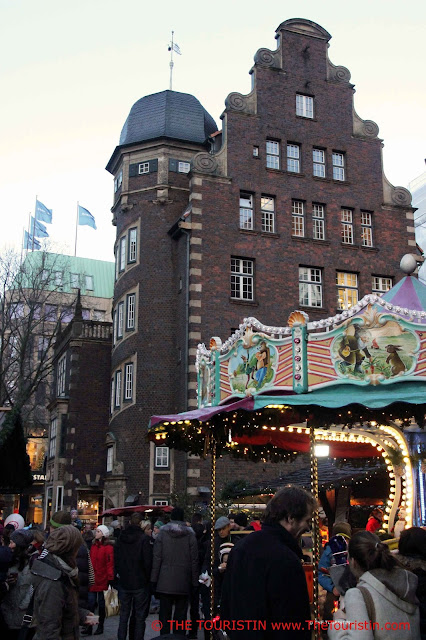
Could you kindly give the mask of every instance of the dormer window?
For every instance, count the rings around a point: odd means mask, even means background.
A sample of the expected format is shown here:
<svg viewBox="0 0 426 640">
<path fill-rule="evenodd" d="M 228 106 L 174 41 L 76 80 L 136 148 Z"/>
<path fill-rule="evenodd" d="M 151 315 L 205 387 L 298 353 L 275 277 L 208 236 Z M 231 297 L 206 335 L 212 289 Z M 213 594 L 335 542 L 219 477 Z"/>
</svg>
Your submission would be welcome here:
<svg viewBox="0 0 426 640">
<path fill-rule="evenodd" d="M 139 175 L 149 173 L 149 162 L 143 162 L 138 165 L 138 171 Z"/>
<path fill-rule="evenodd" d="M 296 94 L 296 115 L 302 117 L 313 119 L 314 115 L 314 101 L 313 97 L 300 94 Z"/>
</svg>

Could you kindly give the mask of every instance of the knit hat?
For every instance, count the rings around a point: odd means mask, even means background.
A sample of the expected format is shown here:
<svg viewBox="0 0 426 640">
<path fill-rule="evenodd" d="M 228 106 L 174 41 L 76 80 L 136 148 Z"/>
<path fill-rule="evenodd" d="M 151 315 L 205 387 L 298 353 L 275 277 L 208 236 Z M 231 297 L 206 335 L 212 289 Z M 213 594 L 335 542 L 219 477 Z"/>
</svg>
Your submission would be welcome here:
<svg viewBox="0 0 426 640">
<path fill-rule="evenodd" d="M 214 528 L 216 531 L 221 529 L 230 524 L 230 520 L 226 517 L 225 516 L 221 516 L 216 520 Z"/>
<path fill-rule="evenodd" d="M 111 522 L 111 527 L 114 529 L 116 529 L 120 527 L 120 524 L 118 520 L 115 520 Z"/>
<path fill-rule="evenodd" d="M 95 531 L 101 531 L 102 535 L 106 538 L 108 538 L 110 535 L 110 529 L 105 525 L 99 525 L 96 529 Z"/>
<path fill-rule="evenodd" d="M 333 525 L 332 532 L 332 536 L 335 536 L 341 534 L 345 535 L 345 536 L 350 538 L 352 533 L 351 526 L 349 523 L 345 522 L 337 522 Z"/>
<path fill-rule="evenodd" d="M 30 530 L 21 529 L 13 532 L 10 537 L 10 540 L 14 542 L 17 547 L 27 548 L 33 540 L 33 534 Z"/>
<path fill-rule="evenodd" d="M 179 507 L 174 507 L 170 515 L 170 519 L 174 521 L 179 521 L 183 522 L 184 520 L 184 511 L 183 509 Z"/>
<path fill-rule="evenodd" d="M 54 528 L 58 528 L 66 525 L 70 525 L 72 522 L 70 513 L 63 510 L 61 510 L 54 513 L 50 520 L 50 525 Z"/>
<path fill-rule="evenodd" d="M 154 523 L 154 527 L 160 528 L 164 526 L 164 523 L 162 521 L 158 520 Z"/>
<path fill-rule="evenodd" d="M 221 564 L 224 560 L 223 561 L 223 556 L 229 554 L 234 546 L 234 544 L 230 543 L 226 542 L 228 543 L 222 543 L 219 548 L 219 556 Z"/>
<path fill-rule="evenodd" d="M 81 534 L 75 526 L 71 525 L 64 525 L 54 530 L 49 536 L 45 544 L 47 551 L 58 556 L 67 555 L 71 553 L 76 553 L 82 544 L 83 542 Z"/>
</svg>

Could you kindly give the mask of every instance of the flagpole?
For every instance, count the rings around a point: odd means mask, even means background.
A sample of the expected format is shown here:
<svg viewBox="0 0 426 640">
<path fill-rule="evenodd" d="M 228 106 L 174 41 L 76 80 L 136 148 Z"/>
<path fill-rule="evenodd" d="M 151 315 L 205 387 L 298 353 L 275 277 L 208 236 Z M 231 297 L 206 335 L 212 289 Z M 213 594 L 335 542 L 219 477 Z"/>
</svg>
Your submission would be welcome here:
<svg viewBox="0 0 426 640">
<path fill-rule="evenodd" d="M 171 46 L 171 58 L 169 66 L 170 66 L 170 90 L 172 90 L 172 76 L 174 63 L 173 62 L 173 39 L 174 31 L 172 31 Z"/>
<path fill-rule="evenodd" d="M 77 240 L 78 220 L 79 203 L 77 200 L 77 205 L 76 222 L 75 239 L 75 251 L 74 255 L 76 258 Z"/>
</svg>

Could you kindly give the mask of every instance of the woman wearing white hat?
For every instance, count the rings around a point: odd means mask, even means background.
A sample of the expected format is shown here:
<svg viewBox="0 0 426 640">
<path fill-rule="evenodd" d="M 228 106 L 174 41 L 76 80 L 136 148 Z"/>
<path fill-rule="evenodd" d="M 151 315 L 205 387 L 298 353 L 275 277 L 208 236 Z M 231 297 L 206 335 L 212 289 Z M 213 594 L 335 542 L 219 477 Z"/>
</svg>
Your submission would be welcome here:
<svg viewBox="0 0 426 640">
<path fill-rule="evenodd" d="M 95 538 L 90 550 L 90 554 L 95 576 L 95 583 L 90 587 L 89 598 L 89 608 L 94 611 L 97 602 L 99 609 L 99 623 L 94 635 L 102 635 L 105 617 L 105 602 L 103 592 L 107 590 L 109 585 L 114 579 L 114 569 L 113 548 L 109 541 L 110 529 L 104 525 L 99 525 L 95 531 Z M 91 628 L 82 634 L 86 635 L 91 635 Z"/>
</svg>

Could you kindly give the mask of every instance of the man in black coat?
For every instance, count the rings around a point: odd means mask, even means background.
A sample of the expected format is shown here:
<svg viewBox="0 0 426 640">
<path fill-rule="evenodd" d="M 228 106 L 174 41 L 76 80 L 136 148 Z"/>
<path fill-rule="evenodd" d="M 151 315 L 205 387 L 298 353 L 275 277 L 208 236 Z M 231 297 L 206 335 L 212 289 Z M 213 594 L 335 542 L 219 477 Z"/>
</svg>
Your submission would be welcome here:
<svg viewBox="0 0 426 640">
<path fill-rule="evenodd" d="M 222 594 L 221 612 L 222 624 L 229 624 L 228 629 L 224 628 L 231 640 L 294 640 L 310 640 L 311 634 L 309 622 L 311 618 L 307 584 L 301 562 L 302 554 L 299 542 L 302 533 L 309 530 L 316 502 L 312 495 L 297 487 L 290 486 L 278 491 L 269 503 L 265 512 L 264 523 L 261 530 L 248 535 L 236 545 L 230 554 Z"/>
<path fill-rule="evenodd" d="M 152 547 L 149 536 L 144 533 L 140 526 L 142 518 L 141 513 L 134 513 L 131 517 L 129 526 L 121 532 L 114 549 L 115 570 L 120 582 L 120 616 L 117 639 L 126 640 L 129 618 L 133 608 L 135 615 L 135 631 L 134 640 L 143 640 L 145 632 L 145 622 L 149 612 L 150 596 L 150 577 L 152 566 Z"/>
</svg>

